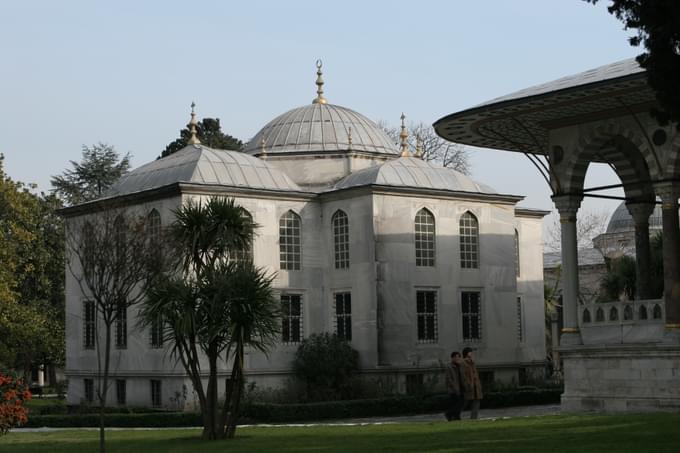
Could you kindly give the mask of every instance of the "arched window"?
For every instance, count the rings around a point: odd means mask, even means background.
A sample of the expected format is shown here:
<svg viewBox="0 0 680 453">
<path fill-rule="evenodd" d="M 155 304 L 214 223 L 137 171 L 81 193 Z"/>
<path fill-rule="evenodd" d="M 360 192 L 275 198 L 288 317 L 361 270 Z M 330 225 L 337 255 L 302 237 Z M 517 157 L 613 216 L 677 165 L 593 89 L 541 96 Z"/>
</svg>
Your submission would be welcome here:
<svg viewBox="0 0 680 453">
<path fill-rule="evenodd" d="M 612 321 L 617 321 L 618 319 L 618 310 L 616 307 L 612 307 L 610 310 L 609 315 L 609 320 Z"/>
<path fill-rule="evenodd" d="M 94 232 L 92 224 L 89 222 L 85 222 L 81 231 L 82 239 L 82 259 L 83 271 L 91 276 L 94 270 L 95 256 Z"/>
<path fill-rule="evenodd" d="M 591 315 L 589 310 L 588 309 L 584 309 L 583 314 L 583 323 L 590 323 L 591 321 Z"/>
<path fill-rule="evenodd" d="M 230 259 L 235 262 L 241 262 L 239 263 L 249 262 L 253 262 L 253 252 L 252 243 L 249 243 L 244 249 L 238 250 L 230 254 Z M 247 210 L 243 209 L 241 211 L 242 216 L 246 219 L 253 225 L 253 217 Z"/>
<path fill-rule="evenodd" d="M 114 221 L 114 243 L 115 251 L 117 259 L 121 260 L 125 260 L 126 250 L 126 227 L 125 222 L 122 215 L 118 215 Z"/>
<path fill-rule="evenodd" d="M 653 308 L 653 319 L 661 319 L 662 317 L 662 310 L 660 306 L 661 305 L 655 304 Z"/>
<path fill-rule="evenodd" d="M 288 211 L 280 217 L 279 241 L 280 247 L 280 268 L 283 270 L 299 270 L 301 266 L 301 218 L 292 211 Z"/>
<path fill-rule="evenodd" d="M 639 308 L 638 318 L 641 320 L 646 320 L 648 319 L 648 315 L 646 307 L 643 305 L 642 304 Z"/>
<path fill-rule="evenodd" d="M 633 320 L 633 309 L 631 305 L 626 305 L 624 309 L 623 316 L 623 320 L 627 321 L 632 320 Z"/>
<path fill-rule="evenodd" d="M 519 278 L 520 276 L 520 255 L 519 238 L 519 234 L 517 230 L 515 228 L 514 246 L 515 244 L 515 255 L 516 273 L 516 277 Z"/>
<path fill-rule="evenodd" d="M 601 307 L 597 309 L 596 314 L 596 319 L 595 317 L 596 322 L 604 322 L 605 318 L 604 315 L 604 311 Z"/>
<path fill-rule="evenodd" d="M 161 226 L 161 220 L 160 215 L 156 209 L 152 209 L 147 218 L 147 233 L 150 241 L 154 244 L 160 244 Z"/>
<path fill-rule="evenodd" d="M 347 214 L 341 210 L 335 212 L 332 218 L 332 224 L 334 243 L 334 260 L 336 269 L 346 269 L 350 267 L 349 250 L 349 223 Z"/>
<path fill-rule="evenodd" d="M 460 250 L 461 268 L 479 268 L 479 228 L 477 219 L 471 212 L 466 212 L 461 217 L 459 226 L 460 228 Z"/>
<path fill-rule="evenodd" d="M 415 242 L 416 266 L 435 266 L 435 222 L 433 214 L 427 209 L 423 208 L 416 213 L 415 220 Z"/>
</svg>

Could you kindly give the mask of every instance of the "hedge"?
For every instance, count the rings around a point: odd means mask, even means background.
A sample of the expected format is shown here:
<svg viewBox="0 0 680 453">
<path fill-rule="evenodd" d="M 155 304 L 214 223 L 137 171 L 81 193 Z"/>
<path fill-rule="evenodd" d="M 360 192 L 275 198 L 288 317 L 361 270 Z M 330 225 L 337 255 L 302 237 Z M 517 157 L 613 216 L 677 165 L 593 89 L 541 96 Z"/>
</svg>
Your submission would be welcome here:
<svg viewBox="0 0 680 453">
<path fill-rule="evenodd" d="M 442 411 L 446 408 L 448 396 L 443 394 L 420 396 L 399 396 L 375 399 L 336 401 L 300 404 L 247 403 L 243 407 L 240 423 L 284 423 L 335 419 L 406 415 Z M 106 413 L 105 418 L 106 427 L 173 427 L 202 426 L 200 414 L 187 412 L 157 412 L 155 413 Z M 491 392 L 485 393 L 481 408 L 493 408 L 539 404 L 559 403 L 562 389 L 524 389 L 508 391 Z M 98 414 L 44 415 L 29 415 L 29 420 L 25 427 L 95 427 L 99 425 Z"/>
</svg>

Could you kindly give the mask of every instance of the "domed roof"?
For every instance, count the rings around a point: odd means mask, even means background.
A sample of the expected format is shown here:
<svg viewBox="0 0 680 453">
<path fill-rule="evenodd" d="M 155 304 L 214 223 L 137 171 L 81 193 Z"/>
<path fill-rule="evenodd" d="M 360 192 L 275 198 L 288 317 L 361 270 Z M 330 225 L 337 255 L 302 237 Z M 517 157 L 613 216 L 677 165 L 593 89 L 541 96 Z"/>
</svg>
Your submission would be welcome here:
<svg viewBox="0 0 680 453">
<path fill-rule="evenodd" d="M 262 154 L 263 141 L 265 153 L 270 154 L 310 152 L 329 152 L 350 150 L 393 155 L 399 155 L 397 147 L 379 126 L 364 116 L 348 108 L 326 103 L 314 103 L 293 109 L 276 117 L 261 129 L 250 141 L 246 147 L 245 152 L 255 155 Z M 351 148 L 349 138 L 351 129 Z"/>
<path fill-rule="evenodd" d="M 180 151 L 142 166 L 126 174 L 113 185 L 106 195 L 113 196 L 133 193 L 160 187 L 179 182 L 272 190 L 302 191 L 288 176 L 273 166 L 262 160 L 239 151 L 217 150 L 201 145 L 188 145 Z"/>
<path fill-rule="evenodd" d="M 634 220 L 630 214 L 624 202 L 622 202 L 612 214 L 607 226 L 606 233 L 614 233 L 630 231 L 635 231 L 635 225 Z M 656 204 L 654 210 L 649 219 L 649 228 L 662 228 L 662 207 L 658 204 Z"/>
<path fill-rule="evenodd" d="M 476 182 L 467 176 L 457 171 L 444 167 L 432 162 L 425 161 L 417 157 L 401 157 L 382 164 L 360 170 L 352 173 L 341 180 L 334 186 L 334 190 L 370 185 L 380 185 L 454 191 L 493 194 L 497 193 L 490 187 Z"/>
</svg>

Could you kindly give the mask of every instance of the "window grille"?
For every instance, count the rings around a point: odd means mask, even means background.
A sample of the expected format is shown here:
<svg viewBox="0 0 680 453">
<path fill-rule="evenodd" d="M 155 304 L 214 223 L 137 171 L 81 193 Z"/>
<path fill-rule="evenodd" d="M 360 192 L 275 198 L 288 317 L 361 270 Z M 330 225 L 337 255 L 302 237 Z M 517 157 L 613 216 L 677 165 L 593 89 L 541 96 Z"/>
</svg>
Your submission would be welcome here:
<svg viewBox="0 0 680 453">
<path fill-rule="evenodd" d="M 438 335 L 437 328 L 437 299 L 435 291 L 417 291 L 416 296 L 417 320 L 417 328 L 418 342 L 423 343 L 436 343 Z"/>
<path fill-rule="evenodd" d="M 283 294 L 281 298 L 282 328 L 282 342 L 289 344 L 295 344 L 300 342 L 302 337 L 302 304 L 300 295 L 292 294 Z"/>
<path fill-rule="evenodd" d="M 347 214 L 341 210 L 338 210 L 333 216 L 332 220 L 334 243 L 334 253 L 335 269 L 346 269 L 350 267 L 349 252 L 349 223 Z"/>
<path fill-rule="evenodd" d="M 435 222 L 434 217 L 431 212 L 423 208 L 416 214 L 415 221 L 415 240 L 416 262 L 416 266 L 435 266 Z"/>
<path fill-rule="evenodd" d="M 301 222 L 300 217 L 291 211 L 287 211 L 280 219 L 279 239 L 280 249 L 280 268 L 283 270 L 299 270 L 301 266 Z"/>
<path fill-rule="evenodd" d="M 481 340 L 482 336 L 481 298 L 480 292 L 472 291 L 474 292 L 461 292 L 461 301 L 463 329 L 463 341 L 477 341 Z"/>
<path fill-rule="evenodd" d="M 519 234 L 517 230 L 515 230 L 515 238 L 514 236 L 515 244 L 515 256 L 516 274 L 516 278 L 520 278 L 520 251 Z"/>
<path fill-rule="evenodd" d="M 162 388 L 160 380 L 150 380 L 151 394 L 151 402 L 153 407 L 160 407 L 162 404 Z"/>
<path fill-rule="evenodd" d="M 117 379 L 116 382 L 116 394 L 117 404 L 120 405 L 125 405 L 126 403 L 126 380 L 122 379 Z"/>
<path fill-rule="evenodd" d="M 459 227 L 460 227 L 460 251 L 461 267 L 473 269 L 479 267 L 479 230 L 477 218 L 469 212 L 467 212 L 461 216 Z"/>
<path fill-rule="evenodd" d="M 84 385 L 84 398 L 86 402 L 91 403 L 94 401 L 94 383 L 93 379 L 83 379 Z"/>
<path fill-rule="evenodd" d="M 151 324 L 150 335 L 150 344 L 152 348 L 158 349 L 163 347 L 164 338 L 163 337 L 163 329 L 164 325 L 162 317 L 160 315 L 153 319 Z"/>
<path fill-rule="evenodd" d="M 96 321 L 96 314 L 95 305 L 94 301 L 84 301 L 83 306 L 83 316 L 84 324 L 83 328 L 84 342 L 84 349 L 95 349 Z"/>
<path fill-rule="evenodd" d="M 116 349 L 125 349 L 127 346 L 127 308 L 125 303 L 119 303 L 116 310 L 115 330 L 116 338 Z"/>
<path fill-rule="evenodd" d="M 344 293 L 335 293 L 335 308 L 336 314 L 335 318 L 336 322 L 336 332 L 338 337 L 346 341 L 352 341 L 351 303 L 351 293 L 348 292 Z"/>
<path fill-rule="evenodd" d="M 517 327 L 517 337 L 520 343 L 524 341 L 524 330 L 523 313 L 522 298 L 517 296 L 516 301 Z"/>
<path fill-rule="evenodd" d="M 253 252 L 252 243 L 250 243 L 244 248 L 230 253 L 230 260 L 237 263 L 244 263 L 253 262 Z M 246 210 L 242 208 L 242 216 L 246 218 L 253 225 L 253 218 L 251 214 Z"/>
</svg>

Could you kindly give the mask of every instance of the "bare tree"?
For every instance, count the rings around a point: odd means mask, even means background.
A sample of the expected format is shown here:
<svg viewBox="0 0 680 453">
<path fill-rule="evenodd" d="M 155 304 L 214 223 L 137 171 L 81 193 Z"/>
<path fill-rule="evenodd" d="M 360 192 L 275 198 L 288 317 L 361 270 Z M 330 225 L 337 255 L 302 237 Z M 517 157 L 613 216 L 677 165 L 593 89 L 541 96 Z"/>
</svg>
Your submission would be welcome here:
<svg viewBox="0 0 680 453">
<path fill-rule="evenodd" d="M 94 330 L 86 340 L 94 342 L 97 352 L 97 377 L 98 383 L 96 392 L 100 411 L 100 452 L 105 452 L 104 412 L 106 405 L 111 365 L 112 334 L 115 328 L 117 347 L 126 347 L 127 338 L 127 309 L 143 300 L 154 269 L 160 267 L 156 261 L 160 259 L 154 237 L 148 232 L 143 218 L 134 218 L 122 209 L 112 209 L 83 216 L 68 218 L 66 224 L 67 264 L 84 297 L 94 305 Z M 99 330 L 99 322 L 104 326 L 103 336 Z"/>
<path fill-rule="evenodd" d="M 465 147 L 459 144 L 450 142 L 438 136 L 433 127 L 421 122 L 417 123 L 409 122 L 407 128 L 409 133 L 408 140 L 409 148 L 414 151 L 416 147 L 417 136 L 420 138 L 423 159 L 427 161 L 433 161 L 440 164 L 445 167 L 451 168 L 464 174 L 469 175 L 471 170 L 470 166 L 468 153 Z M 400 128 L 391 126 L 386 121 L 379 121 L 378 125 L 388 136 L 395 143 L 400 143 Z"/>
<path fill-rule="evenodd" d="M 593 239 L 599 235 L 605 232 L 607 226 L 608 214 L 604 212 L 596 212 L 581 210 L 577 216 L 577 245 L 578 249 L 593 248 Z M 545 242 L 546 251 L 556 252 L 561 250 L 561 229 L 559 215 L 555 215 L 547 230 L 547 236 Z"/>
</svg>

